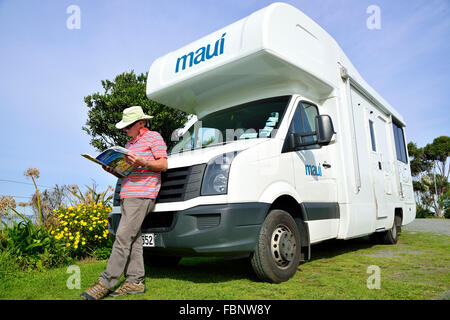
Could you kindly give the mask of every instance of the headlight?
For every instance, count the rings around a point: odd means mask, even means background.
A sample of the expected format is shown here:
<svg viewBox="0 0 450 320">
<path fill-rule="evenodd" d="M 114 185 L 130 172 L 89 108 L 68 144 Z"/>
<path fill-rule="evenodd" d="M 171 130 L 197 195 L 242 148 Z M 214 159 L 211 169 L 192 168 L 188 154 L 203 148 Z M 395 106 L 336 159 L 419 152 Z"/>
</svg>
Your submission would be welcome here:
<svg viewBox="0 0 450 320">
<path fill-rule="evenodd" d="M 234 152 L 221 154 L 221 155 L 214 158 L 209 161 L 206 168 L 202 184 L 201 195 L 211 195 L 226 194 L 227 192 L 229 172 L 232 162 L 234 158 L 238 153 L 237 151 Z"/>
</svg>

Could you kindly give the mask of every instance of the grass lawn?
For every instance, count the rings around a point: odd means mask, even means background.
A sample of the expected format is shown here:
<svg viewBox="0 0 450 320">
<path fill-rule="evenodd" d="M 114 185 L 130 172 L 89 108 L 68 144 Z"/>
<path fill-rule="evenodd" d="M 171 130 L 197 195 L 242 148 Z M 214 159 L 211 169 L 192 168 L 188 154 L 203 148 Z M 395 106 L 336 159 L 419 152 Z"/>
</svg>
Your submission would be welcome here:
<svg viewBox="0 0 450 320">
<path fill-rule="evenodd" d="M 366 238 L 345 241 L 339 240 L 326 241 L 312 247 L 312 261 L 299 266 L 296 275 L 288 281 L 280 284 L 270 284 L 259 281 L 253 273 L 252 269 L 247 260 L 227 260 L 220 258 L 184 258 L 179 266 L 171 268 L 146 268 L 146 293 L 141 295 L 110 298 L 106 300 L 139 299 L 167 300 L 176 299 L 202 300 L 221 299 L 239 300 L 244 299 L 254 300 L 275 299 L 291 300 L 314 299 L 343 299 L 347 300 L 374 299 L 450 299 L 450 237 L 436 234 L 405 231 L 400 235 L 399 243 L 394 246 L 374 245 Z M 79 263 L 81 279 L 81 289 L 68 289 L 66 283 L 71 274 L 67 273 L 67 268 L 52 269 L 44 272 L 22 272 L 6 276 L 0 283 L 0 299 L 18 299 L 22 300 L 47 299 L 80 299 L 79 295 L 97 280 L 106 265 L 106 261 L 85 261 Z M 380 276 L 379 289 L 367 289 L 367 279 L 374 276 L 373 272 L 368 273 L 368 266 L 379 266 Z"/>
</svg>

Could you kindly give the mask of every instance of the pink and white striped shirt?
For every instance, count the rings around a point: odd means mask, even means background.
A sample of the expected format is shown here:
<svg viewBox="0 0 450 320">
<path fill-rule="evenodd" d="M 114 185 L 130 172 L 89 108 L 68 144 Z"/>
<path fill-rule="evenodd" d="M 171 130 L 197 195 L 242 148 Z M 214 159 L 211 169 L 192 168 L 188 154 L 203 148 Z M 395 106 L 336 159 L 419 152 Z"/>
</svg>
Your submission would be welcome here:
<svg viewBox="0 0 450 320">
<path fill-rule="evenodd" d="M 122 184 L 120 194 L 120 198 L 133 198 L 137 197 L 142 198 L 150 198 L 155 199 L 157 196 L 161 186 L 161 173 L 152 171 L 147 168 L 136 168 L 130 175 L 122 179 Z M 161 135 L 157 132 L 148 130 L 147 128 L 142 128 L 138 137 L 129 141 L 124 147 L 134 152 L 146 160 L 152 161 L 163 157 L 167 157 L 167 147 Z"/>
</svg>

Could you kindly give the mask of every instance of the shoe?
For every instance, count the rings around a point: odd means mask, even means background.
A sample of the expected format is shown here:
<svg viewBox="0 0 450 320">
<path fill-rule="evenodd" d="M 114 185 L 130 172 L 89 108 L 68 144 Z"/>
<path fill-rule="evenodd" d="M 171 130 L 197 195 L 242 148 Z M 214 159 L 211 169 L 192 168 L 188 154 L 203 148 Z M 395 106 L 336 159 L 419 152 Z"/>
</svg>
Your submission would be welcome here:
<svg viewBox="0 0 450 320">
<path fill-rule="evenodd" d="M 99 300 L 103 298 L 109 294 L 110 290 L 104 286 L 102 282 L 99 280 L 87 290 L 80 295 L 83 299 L 88 300 Z"/>
<path fill-rule="evenodd" d="M 134 283 L 126 281 L 110 294 L 111 297 L 119 296 L 131 294 L 140 294 L 145 293 L 145 286 L 143 282 L 135 283 Z"/>
</svg>

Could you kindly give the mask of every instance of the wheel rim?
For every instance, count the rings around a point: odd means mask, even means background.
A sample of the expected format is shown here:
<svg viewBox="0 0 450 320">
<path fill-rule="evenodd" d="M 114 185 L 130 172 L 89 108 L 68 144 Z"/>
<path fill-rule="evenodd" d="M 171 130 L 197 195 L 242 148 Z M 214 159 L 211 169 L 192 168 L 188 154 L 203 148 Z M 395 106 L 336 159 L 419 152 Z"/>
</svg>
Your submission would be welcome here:
<svg viewBox="0 0 450 320">
<path fill-rule="evenodd" d="M 293 261 L 296 251 L 296 245 L 295 237 L 288 227 L 281 225 L 276 228 L 272 234 L 271 241 L 271 249 L 272 257 L 277 265 L 281 267 L 285 267 L 289 265 Z"/>
</svg>

